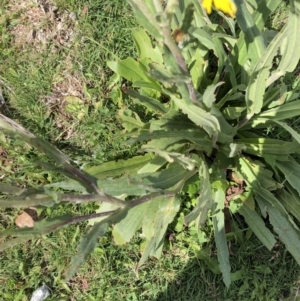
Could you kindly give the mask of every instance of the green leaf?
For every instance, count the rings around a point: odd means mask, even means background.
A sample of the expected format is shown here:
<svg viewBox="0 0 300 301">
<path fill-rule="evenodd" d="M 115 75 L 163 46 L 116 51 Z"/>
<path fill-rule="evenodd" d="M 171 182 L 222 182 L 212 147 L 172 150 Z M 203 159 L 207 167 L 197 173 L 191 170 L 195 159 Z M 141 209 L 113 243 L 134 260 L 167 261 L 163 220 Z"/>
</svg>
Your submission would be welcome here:
<svg viewBox="0 0 300 301">
<path fill-rule="evenodd" d="M 193 85 L 194 85 L 195 89 L 198 89 L 200 85 L 204 75 L 204 59 L 200 52 L 201 51 L 196 51 L 190 61 L 189 66 L 190 73 Z"/>
<path fill-rule="evenodd" d="M 213 34 L 214 32 L 212 29 L 206 26 L 202 27 L 203 28 L 198 28 L 191 26 L 188 32 L 190 36 L 198 40 L 200 44 L 200 45 L 204 46 L 208 50 L 213 50 L 214 54 L 218 59 L 218 70 L 215 77 L 214 81 L 215 85 L 218 81 L 222 72 L 226 56 L 227 56 L 225 52 L 222 44 L 220 40 L 217 36 Z"/>
<path fill-rule="evenodd" d="M 300 51 L 299 53 L 300 46 L 300 42 L 298 33 L 300 25 L 300 4 L 298 0 L 290 0 L 290 13 L 289 18 L 287 24 L 287 35 L 288 45 L 284 49 L 284 53 L 282 53 L 282 57 L 278 67 L 278 70 L 283 73 L 288 72 L 293 72 L 297 66 L 300 58 Z"/>
<path fill-rule="evenodd" d="M 280 32 L 272 41 L 264 52 L 260 54 L 259 58 L 256 63 L 250 77 L 248 86 L 246 90 L 245 100 L 246 100 L 248 114 L 251 115 L 260 113 L 263 105 L 263 98 L 266 87 L 266 81 L 269 75 L 273 60 L 282 42 L 285 32 Z"/>
<path fill-rule="evenodd" d="M 263 188 L 267 190 L 274 190 L 283 187 L 273 179 L 273 174 L 270 169 L 266 169 L 265 165 L 260 161 L 251 159 L 247 157 L 241 157 L 236 160 L 239 160 L 239 165 L 238 172 L 242 175 L 248 186 L 253 188 L 256 190 L 260 190 Z"/>
<path fill-rule="evenodd" d="M 23 188 L 21 188 L 17 186 L 10 185 L 6 183 L 0 183 L 0 190 L 2 193 L 6 193 L 10 194 L 19 195 L 24 192 L 27 190 Z"/>
<path fill-rule="evenodd" d="M 299 234 L 291 224 L 286 217 L 281 214 L 277 209 L 278 208 L 273 207 L 271 203 L 260 197 L 259 202 L 261 202 L 268 214 L 270 222 L 272 225 L 275 232 L 279 235 L 279 239 L 284 243 L 288 251 L 289 251 L 300 265 L 300 243 Z"/>
<path fill-rule="evenodd" d="M 167 110 L 163 104 L 161 103 L 156 99 L 146 96 L 142 95 L 135 91 L 130 89 L 129 89 L 125 92 L 129 95 L 139 104 L 141 104 L 147 107 L 149 110 L 160 113 L 166 113 L 167 111 Z"/>
<path fill-rule="evenodd" d="M 134 175 L 127 177 L 123 177 L 115 179 L 99 179 L 97 182 L 98 187 L 102 188 L 104 193 L 115 196 L 119 196 L 124 194 L 129 196 L 132 195 L 144 195 L 148 191 L 154 191 L 162 189 L 168 189 L 174 186 L 180 182 L 187 176 L 190 172 L 177 163 L 172 163 L 167 166 L 167 168 L 162 170 L 163 171 L 142 174 Z M 64 189 L 68 190 L 72 190 L 86 193 L 86 190 L 79 184 L 73 181 L 64 181 L 47 185 L 47 187 L 55 187 Z"/>
<path fill-rule="evenodd" d="M 164 240 L 165 235 L 168 225 L 172 222 L 180 207 L 180 199 L 177 197 L 170 197 L 162 196 L 157 198 L 150 201 L 147 209 L 144 213 L 144 217 L 143 222 L 142 229 L 147 241 L 143 254 L 139 262 L 138 267 L 142 266 L 149 256 L 154 256 L 158 259 L 160 257 Z"/>
<path fill-rule="evenodd" d="M 264 221 L 262 219 L 257 213 L 256 211 L 252 210 L 246 206 L 241 206 L 239 209 L 239 213 L 243 215 L 248 225 L 253 231 L 260 241 L 270 250 L 275 246 L 276 240 L 274 236 L 271 232 L 265 225 Z"/>
<path fill-rule="evenodd" d="M 254 66 L 262 56 L 265 50 L 264 41 L 260 32 L 254 21 L 252 16 L 247 7 L 245 1 L 241 0 L 234 0 L 238 8 L 236 16 L 238 24 L 242 30 L 242 34 L 240 35 L 240 39 L 244 44 L 247 50 L 248 56 L 251 62 L 252 66 Z M 241 65 L 243 65 L 244 61 Z"/>
<path fill-rule="evenodd" d="M 242 84 L 240 85 L 234 86 L 231 90 L 227 92 L 227 94 L 214 106 L 219 109 L 220 109 L 228 102 L 234 100 L 240 100 L 240 101 L 244 99 L 244 94 L 242 93 L 241 92 L 243 92 L 246 90 L 246 86 Z M 242 91 L 240 92 L 238 91 Z"/>
<path fill-rule="evenodd" d="M 277 194 L 277 196 L 280 202 L 281 202 L 288 212 L 292 214 L 299 222 L 300 220 L 300 204 L 299 193 L 298 195 L 296 194 L 298 193 L 291 188 L 288 190 L 291 191 L 292 189 L 293 193 L 292 194 L 290 193 L 285 189 L 281 189 Z"/>
<path fill-rule="evenodd" d="M 151 160 L 139 170 L 138 169 L 137 174 L 150 173 L 152 173 L 158 171 L 162 166 L 166 164 L 166 160 L 158 156 L 156 156 Z"/>
<path fill-rule="evenodd" d="M 117 62 L 113 61 L 109 61 L 107 62 L 107 66 L 113 71 L 129 81 L 133 82 L 133 83 L 140 80 L 147 80 L 147 78 L 143 71 L 141 69 L 139 63 L 135 60 L 133 58 L 129 57 L 129 58 Z"/>
<path fill-rule="evenodd" d="M 151 59 L 151 61 L 159 64 L 163 64 L 163 60 L 162 55 L 160 51 L 156 46 L 154 49 L 151 41 L 147 33 L 141 28 L 135 28 L 133 29 L 132 30 L 132 35 L 135 45 L 137 49 L 139 59 L 140 58 L 147 58 Z"/>
<path fill-rule="evenodd" d="M 145 4 L 145 3 L 138 0 L 128 0 L 128 2 L 131 6 L 133 10 L 134 14 L 138 21 L 154 38 L 159 39 L 161 38 L 161 31 L 157 22 L 154 16 L 149 10 L 149 9 Z"/>
<path fill-rule="evenodd" d="M 188 156 L 178 152 L 175 152 L 165 151 L 160 148 L 156 148 L 150 147 L 147 145 L 145 146 L 144 146 L 141 148 L 147 152 L 155 153 L 156 155 L 160 156 L 170 163 L 176 162 L 183 166 L 186 169 L 193 171 L 195 167 L 196 161 Z"/>
<path fill-rule="evenodd" d="M 24 197 L 22 194 L 17 197 L 10 197 L 6 200 L 4 200 L 0 199 L 0 207 L 5 208 L 23 208 L 35 206 L 39 206 L 38 205 L 46 207 L 51 207 L 57 204 L 60 200 L 60 195 L 57 194 L 57 199 L 56 199 L 52 196 L 48 194 L 44 194 L 41 192 L 42 193 L 31 194 L 28 196 L 24 195 Z"/>
<path fill-rule="evenodd" d="M 64 226 L 68 224 L 68 220 L 69 222 L 71 218 L 72 220 L 72 215 L 67 214 L 67 215 L 60 216 L 36 222 L 35 223 L 33 228 L 28 228 L 10 229 L 0 232 L 0 237 L 13 236 L 17 237 L 24 236 L 38 237 L 42 235 L 45 235 Z"/>
<path fill-rule="evenodd" d="M 215 93 L 217 88 L 223 84 L 225 83 L 223 82 L 219 82 L 218 84 L 209 86 L 206 89 L 203 95 L 203 102 L 206 106 L 207 108 L 211 108 L 216 100 L 216 98 Z"/>
<path fill-rule="evenodd" d="M 284 174 L 285 179 L 290 183 L 292 187 L 298 191 L 298 192 L 300 196 L 300 185 L 299 187 L 300 179 L 300 166 L 294 159 L 290 158 L 289 161 L 284 161 L 282 162 L 278 161 L 277 160 L 276 165 L 280 171 Z"/>
<path fill-rule="evenodd" d="M 147 214 L 147 211 L 149 206 L 149 202 L 142 204 L 133 208 L 129 209 L 127 216 L 122 220 L 114 226 L 112 233 L 114 238 L 114 242 L 119 245 L 125 244 L 125 243 L 129 242 L 135 233 L 135 232 L 141 228 L 143 219 L 145 214 Z"/>
<path fill-rule="evenodd" d="M 296 141 L 300 144 L 300 134 L 298 133 L 285 123 L 274 120 L 274 122 L 281 126 L 282 127 L 288 132 L 289 132 Z"/>
<path fill-rule="evenodd" d="M 9 240 L 0 244 L 0 250 L 1 252 L 9 248 L 11 248 L 21 244 L 26 243 L 26 242 L 35 238 L 33 235 L 26 235 L 22 236 L 12 239 Z"/>
<path fill-rule="evenodd" d="M 150 64 L 151 69 L 149 73 L 149 74 L 151 77 L 156 79 L 157 81 L 169 84 L 173 84 L 188 83 L 190 82 L 190 77 L 186 75 L 180 74 L 174 72 L 172 73 L 168 70 L 156 64 Z"/>
<path fill-rule="evenodd" d="M 260 1 L 259 0 L 257 9 L 253 12 L 253 19 L 259 31 L 261 31 L 264 27 L 265 23 L 267 20 L 270 14 L 277 9 L 277 8 L 282 2 L 282 0 L 266 0 L 264 1 Z"/>
<path fill-rule="evenodd" d="M 141 88 L 150 89 L 154 90 L 158 92 L 161 92 L 161 88 L 160 85 L 155 82 L 149 82 L 141 80 L 139 81 L 134 82 L 132 86 L 136 88 Z"/>
<path fill-rule="evenodd" d="M 222 112 L 223 115 L 226 120 L 235 120 L 240 118 L 240 117 L 244 112 L 246 108 L 244 107 L 226 107 Z"/>
<path fill-rule="evenodd" d="M 187 114 L 188 118 L 196 124 L 204 128 L 204 129 L 210 136 L 215 135 L 217 135 L 220 130 L 220 126 L 217 118 L 216 117 L 197 106 L 193 104 L 190 100 L 177 98 L 175 95 L 171 94 L 171 98 L 175 103 L 182 111 L 183 113 Z"/>
<path fill-rule="evenodd" d="M 5 116 L 0 114 L 0 126 L 3 131 L 8 135 L 12 137 L 20 139 L 22 141 L 27 143 L 43 153 L 44 153 L 58 164 L 62 165 L 64 167 L 60 171 L 68 177 L 77 181 L 83 186 L 90 192 L 95 192 L 95 180 L 94 178 L 83 173 L 71 165 L 69 158 L 51 144 L 44 140 L 35 136 L 12 120 Z M 53 170 L 57 168 L 57 166 L 50 164 L 47 165 L 53 166 Z"/>
<path fill-rule="evenodd" d="M 82 237 L 77 248 L 77 253 L 72 259 L 69 267 L 67 271 L 66 272 L 66 281 L 68 281 L 75 275 L 79 268 L 86 260 L 88 256 L 95 248 L 98 244 L 99 238 L 104 236 L 107 230 L 108 226 L 108 224 L 104 222 L 100 222 L 100 223 L 94 225 L 90 231 L 85 235 Z"/>
<path fill-rule="evenodd" d="M 140 156 L 136 156 L 130 159 L 125 160 L 111 161 L 101 164 L 103 165 L 97 166 L 93 166 L 85 169 L 85 171 L 99 179 L 105 178 L 108 177 L 113 177 L 121 175 L 125 173 L 128 174 L 132 174 L 134 173 L 141 168 L 151 160 L 151 154 L 145 154 L 147 155 Z"/>
<path fill-rule="evenodd" d="M 243 128 L 243 130 L 246 129 L 254 127 L 259 128 L 263 127 L 264 128 L 269 127 L 267 126 L 272 125 L 274 120 L 278 121 L 295 117 L 296 116 L 300 115 L 300 109 L 299 102 L 298 100 L 296 101 L 292 101 L 281 105 L 271 109 L 265 111 L 252 118 Z"/>
<path fill-rule="evenodd" d="M 266 138 L 240 138 L 242 139 L 237 139 L 236 138 L 235 143 L 244 145 L 245 146 L 244 151 L 250 154 L 258 156 L 263 157 L 266 155 L 274 155 L 283 156 L 291 154 L 296 152 L 299 148 L 299 144 L 295 142 L 286 142 L 281 140 Z"/>
<path fill-rule="evenodd" d="M 129 143 L 138 141 L 153 140 L 161 139 L 163 141 L 167 141 L 167 146 L 168 144 L 172 145 L 176 143 L 181 141 L 192 142 L 203 150 L 207 153 L 211 153 L 212 149 L 212 143 L 206 132 L 199 128 L 198 129 L 184 130 L 170 130 L 166 131 L 162 130 L 148 132 L 144 131 L 136 138 L 132 138 L 128 141 Z"/>
<path fill-rule="evenodd" d="M 133 112 L 130 110 L 121 109 L 118 113 L 120 119 L 122 123 L 122 126 L 125 128 L 126 132 L 130 132 L 136 129 L 142 128 L 144 125 L 144 123 L 142 122 L 137 114 L 138 113 Z"/>
<path fill-rule="evenodd" d="M 229 287 L 231 282 L 230 273 L 231 268 L 229 261 L 229 254 L 226 237 L 225 231 L 225 227 L 224 212 L 223 213 L 224 206 L 225 194 L 224 190 L 218 187 L 214 189 L 214 194 L 213 196 L 215 204 L 214 208 L 215 207 L 212 219 L 213 221 L 215 237 L 215 241 L 217 249 L 217 253 L 220 269 L 222 273 L 224 283 L 225 283 L 226 287 Z M 214 182 L 212 187 L 216 187 L 216 182 Z"/>
<path fill-rule="evenodd" d="M 213 203 L 212 199 L 211 188 L 209 177 L 209 172 L 205 162 L 203 159 L 201 159 L 199 168 L 200 188 L 199 192 L 199 196 L 197 199 L 197 203 L 196 205 L 190 213 L 184 217 L 184 221 L 187 225 L 191 223 L 192 221 L 196 220 L 196 222 L 198 233 L 200 230 L 200 228 L 204 226 L 205 221 L 207 217 L 208 212 L 211 208 Z"/>
</svg>

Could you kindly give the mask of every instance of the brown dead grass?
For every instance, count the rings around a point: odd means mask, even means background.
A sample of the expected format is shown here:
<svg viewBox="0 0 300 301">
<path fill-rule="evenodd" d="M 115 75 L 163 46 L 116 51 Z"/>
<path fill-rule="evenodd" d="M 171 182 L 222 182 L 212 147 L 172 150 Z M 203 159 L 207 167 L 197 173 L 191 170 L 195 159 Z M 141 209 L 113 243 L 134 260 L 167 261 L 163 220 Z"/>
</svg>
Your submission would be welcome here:
<svg viewBox="0 0 300 301">
<path fill-rule="evenodd" d="M 8 13 L 12 15 L 19 15 L 18 22 L 12 29 L 11 33 L 13 37 L 13 44 L 12 46 L 27 53 L 36 53 L 35 57 L 38 61 L 42 59 L 42 54 L 39 59 L 39 53 L 48 52 L 57 53 L 60 48 L 71 48 L 73 42 L 76 34 L 78 34 L 76 26 L 76 16 L 73 12 L 60 11 L 53 1 L 45 0 L 12 0 L 7 8 Z M 59 73 L 52 84 L 52 92 L 47 95 L 40 95 L 40 101 L 46 105 L 48 112 L 52 117 L 55 125 L 59 130 L 60 134 L 55 140 L 68 140 L 73 136 L 80 121 L 65 110 L 67 104 L 65 100 L 67 96 L 75 96 L 82 100 L 88 105 L 88 101 L 82 91 L 86 81 L 78 72 L 74 71 L 74 59 L 72 56 L 72 50 L 67 54 L 62 56 L 60 59 Z"/>
<path fill-rule="evenodd" d="M 29 46 L 33 47 L 36 52 L 40 52 L 44 51 L 46 47 L 50 47 L 51 51 L 55 51 L 58 47 L 62 46 L 69 47 L 74 35 L 74 25 L 76 21 L 76 17 L 74 13 L 60 12 L 55 4 L 47 1 L 38 0 L 34 1 L 30 0 L 23 0 L 21 1 L 15 0 L 10 2 L 8 9 L 11 14 L 15 14 L 20 16 L 17 25 L 14 26 L 11 32 L 14 38 L 14 46 L 23 49 Z"/>
</svg>

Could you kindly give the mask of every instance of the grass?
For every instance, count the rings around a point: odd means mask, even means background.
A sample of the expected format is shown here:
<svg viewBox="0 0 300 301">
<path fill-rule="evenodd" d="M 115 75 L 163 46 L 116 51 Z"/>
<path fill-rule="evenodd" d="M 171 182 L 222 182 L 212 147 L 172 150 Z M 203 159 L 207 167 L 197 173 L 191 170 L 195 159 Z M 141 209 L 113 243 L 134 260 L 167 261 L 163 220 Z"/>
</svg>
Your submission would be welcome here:
<svg viewBox="0 0 300 301">
<path fill-rule="evenodd" d="M 5 114 L 20 123 L 29 130 L 51 142 L 72 157 L 81 166 L 88 164 L 98 165 L 113 158 L 128 158 L 137 150 L 124 147 L 121 127 L 116 117 L 117 110 L 131 105 L 125 97 L 114 102 L 110 97 L 112 82 L 112 74 L 106 66 L 106 61 L 136 55 L 129 30 L 137 25 L 125 0 L 87 1 L 61 0 L 57 2 L 57 11 L 48 13 L 53 20 L 44 19 L 41 11 L 29 1 L 23 1 L 24 5 L 20 7 L 19 1 L 2 1 L 0 12 L 1 51 L 0 64 L 0 87 L 7 102 L 3 110 Z M 136 266 L 140 256 L 139 242 L 143 239 L 137 234 L 131 243 L 125 246 L 115 246 L 109 235 L 99 240 L 99 245 L 75 277 L 68 283 L 64 283 L 64 274 L 81 236 L 89 227 L 86 223 L 66 228 L 1 253 L 0 270 L 0 300 L 28 300 L 33 291 L 44 282 L 52 288 L 51 300 L 149 300 L 153 301 L 236 300 L 296 300 L 300 268 L 280 244 L 271 253 L 249 232 L 243 237 L 237 235 L 231 239 L 233 282 L 229 289 L 225 288 L 217 268 L 215 250 L 209 229 L 202 245 L 198 244 L 197 234 L 182 232 L 175 241 L 166 241 L 166 250 L 161 260 L 150 259 L 137 273 Z M 37 163 L 47 159 L 18 141 L 1 136 L 0 167 L 2 181 L 29 187 L 35 187 L 60 180 L 60 176 L 55 172 L 42 169 Z M 84 214 L 93 212 L 96 208 L 94 204 L 77 206 L 67 205 L 38 211 L 41 217 L 60 215 L 67 213 Z M 12 226 L 18 210 L 1 210 L 0 229 Z M 37 22 L 35 26 L 36 38 L 23 39 L 30 35 L 33 19 Z M 273 19 L 280 23 L 284 18 L 284 9 Z M 56 25 L 64 26 L 56 36 L 51 33 Z M 75 21 L 70 16 L 70 11 L 76 14 Z M 44 32 L 44 40 L 37 37 Z M 294 76 L 290 79 L 293 85 L 296 80 Z"/>
</svg>

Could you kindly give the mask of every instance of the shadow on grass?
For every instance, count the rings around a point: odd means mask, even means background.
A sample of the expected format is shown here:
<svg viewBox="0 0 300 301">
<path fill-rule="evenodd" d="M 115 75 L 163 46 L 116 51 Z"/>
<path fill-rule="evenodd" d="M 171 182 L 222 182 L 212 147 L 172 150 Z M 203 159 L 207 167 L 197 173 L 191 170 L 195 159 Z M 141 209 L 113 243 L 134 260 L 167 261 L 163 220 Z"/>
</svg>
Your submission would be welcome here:
<svg viewBox="0 0 300 301">
<path fill-rule="evenodd" d="M 279 244 L 271 252 L 261 245 L 257 238 L 252 236 L 250 241 L 242 243 L 232 243 L 230 248 L 233 254 L 230 257 L 232 277 L 232 282 L 230 288 L 226 288 L 222 280 L 222 275 L 213 273 L 204 261 L 197 258 L 191 259 L 176 277 L 173 282 L 168 283 L 166 290 L 157 297 L 155 301 L 195 301 L 202 300 L 209 301 L 264 300 L 300 300 L 298 292 L 300 271 L 300 267 L 290 254 L 285 250 L 283 245 Z M 216 257 L 215 253 L 211 258 Z"/>
</svg>

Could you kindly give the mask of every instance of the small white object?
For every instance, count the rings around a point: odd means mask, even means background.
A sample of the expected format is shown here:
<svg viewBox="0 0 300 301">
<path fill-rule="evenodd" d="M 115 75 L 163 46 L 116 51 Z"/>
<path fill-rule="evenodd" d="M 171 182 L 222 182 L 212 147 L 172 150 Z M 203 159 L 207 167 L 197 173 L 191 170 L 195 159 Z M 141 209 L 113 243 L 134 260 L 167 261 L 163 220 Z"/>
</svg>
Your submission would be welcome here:
<svg viewBox="0 0 300 301">
<path fill-rule="evenodd" d="M 50 294 L 50 290 L 49 287 L 44 284 L 35 291 L 34 292 L 30 300 L 31 301 L 42 301 L 46 299 Z"/>
</svg>

